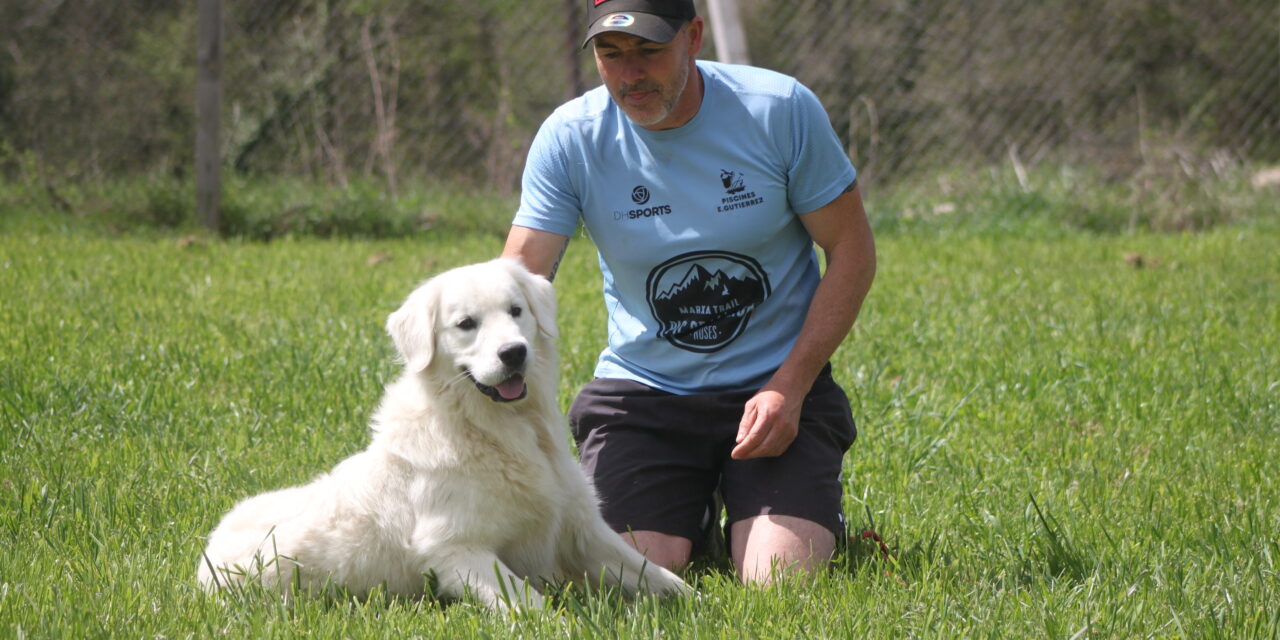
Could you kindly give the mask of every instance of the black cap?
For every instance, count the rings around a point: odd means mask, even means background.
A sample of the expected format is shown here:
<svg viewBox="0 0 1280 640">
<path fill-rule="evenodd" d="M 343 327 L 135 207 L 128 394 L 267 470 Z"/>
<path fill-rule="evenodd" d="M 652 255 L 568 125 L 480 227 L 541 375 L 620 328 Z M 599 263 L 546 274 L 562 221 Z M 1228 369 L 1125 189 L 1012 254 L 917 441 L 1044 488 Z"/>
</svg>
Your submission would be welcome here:
<svg viewBox="0 0 1280 640">
<path fill-rule="evenodd" d="M 588 0 L 593 3 L 588 11 L 588 28 L 583 48 L 598 34 L 606 32 L 620 32 L 636 36 L 653 42 L 664 43 L 669 42 L 684 24 L 696 16 L 693 0 Z"/>
</svg>

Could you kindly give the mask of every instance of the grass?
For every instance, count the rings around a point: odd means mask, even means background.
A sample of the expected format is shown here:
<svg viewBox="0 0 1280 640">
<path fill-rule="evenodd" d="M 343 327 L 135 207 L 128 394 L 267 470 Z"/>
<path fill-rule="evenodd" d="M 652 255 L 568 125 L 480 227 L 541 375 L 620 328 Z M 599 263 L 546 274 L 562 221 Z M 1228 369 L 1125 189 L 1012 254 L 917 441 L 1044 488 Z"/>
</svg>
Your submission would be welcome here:
<svg viewBox="0 0 1280 640">
<path fill-rule="evenodd" d="M 861 436 L 846 460 L 846 509 L 856 530 L 874 525 L 895 551 L 890 560 L 855 544 L 828 575 L 764 590 L 739 587 L 721 570 L 693 574 L 700 595 L 692 599 L 627 601 L 614 594 L 562 593 L 548 610 L 513 617 L 491 616 L 473 605 L 374 597 L 358 603 L 334 596 L 286 605 L 257 593 L 215 597 L 197 591 L 193 577 L 203 538 L 233 502 L 251 493 L 304 481 L 365 445 L 367 418 L 396 366 L 381 324 L 417 281 L 446 267 L 489 257 L 501 249 L 499 236 L 442 225 L 429 233 L 391 241 L 281 237 L 271 244 L 208 238 L 182 241 L 173 232 L 106 234 L 71 223 L 10 219 L 0 236 L 0 637 L 123 637 L 763 637 L 1179 637 L 1276 638 L 1280 628 L 1280 494 L 1274 462 L 1280 455 L 1280 231 L 1273 225 L 1227 224 L 1201 234 L 1115 234 L 896 229 L 879 237 L 880 275 L 857 327 L 834 358 L 836 376 L 849 390 Z M 595 259 L 585 238 L 574 241 L 559 280 L 564 405 L 588 376 L 604 335 Z"/>
</svg>

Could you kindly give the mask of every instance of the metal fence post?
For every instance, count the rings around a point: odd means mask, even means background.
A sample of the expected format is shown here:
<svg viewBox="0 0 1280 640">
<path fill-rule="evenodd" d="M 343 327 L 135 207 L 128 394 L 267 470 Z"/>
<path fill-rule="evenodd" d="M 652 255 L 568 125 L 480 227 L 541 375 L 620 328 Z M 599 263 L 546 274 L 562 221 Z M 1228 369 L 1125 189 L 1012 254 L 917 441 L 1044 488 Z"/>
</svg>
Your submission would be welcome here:
<svg viewBox="0 0 1280 640">
<path fill-rule="evenodd" d="M 196 185 L 197 213 L 204 226 L 216 230 L 220 224 L 221 180 L 220 118 L 223 27 L 222 0 L 198 0 L 198 37 L 196 98 L 197 102 L 196 163 Z"/>
<path fill-rule="evenodd" d="M 747 39 L 736 0 L 707 0 L 712 35 L 719 61 L 734 64 L 750 64 Z"/>
</svg>

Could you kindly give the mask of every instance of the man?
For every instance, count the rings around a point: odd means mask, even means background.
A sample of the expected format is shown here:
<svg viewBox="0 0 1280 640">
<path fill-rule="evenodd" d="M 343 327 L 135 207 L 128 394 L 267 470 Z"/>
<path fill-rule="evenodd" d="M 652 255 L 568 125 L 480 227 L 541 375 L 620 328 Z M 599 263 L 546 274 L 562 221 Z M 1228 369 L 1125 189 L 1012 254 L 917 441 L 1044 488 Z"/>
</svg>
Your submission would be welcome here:
<svg viewBox="0 0 1280 640">
<path fill-rule="evenodd" d="M 875 274 L 874 244 L 851 167 L 816 96 L 791 78 L 761 69 L 696 61 L 705 32 L 691 0 L 592 0 L 587 38 L 604 85 L 564 105 L 548 118 L 534 140 L 526 166 L 521 203 L 503 251 L 550 279 L 580 219 L 599 250 L 610 339 L 597 364 L 596 379 L 583 388 L 569 413 L 581 460 L 601 496 L 605 520 L 652 561 L 670 569 L 685 565 L 708 520 L 707 505 L 717 487 L 727 509 L 730 555 L 743 582 L 767 583 L 775 572 L 815 571 L 827 565 L 842 530 L 840 474 L 843 454 L 856 436 L 847 398 L 831 377 L 827 361 L 851 328 Z M 814 242 L 826 253 L 827 269 L 820 275 Z"/>
</svg>

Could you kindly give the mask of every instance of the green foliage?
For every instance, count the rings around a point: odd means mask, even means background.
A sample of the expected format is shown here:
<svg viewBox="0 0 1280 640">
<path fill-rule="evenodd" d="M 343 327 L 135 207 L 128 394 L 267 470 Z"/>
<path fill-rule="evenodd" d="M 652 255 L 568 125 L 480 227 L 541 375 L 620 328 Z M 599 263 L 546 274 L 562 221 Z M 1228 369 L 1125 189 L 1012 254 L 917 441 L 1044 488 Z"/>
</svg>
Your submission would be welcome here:
<svg viewBox="0 0 1280 640">
<path fill-rule="evenodd" d="M 1225 148 L 1255 161 L 1280 161 L 1280 85 L 1275 76 L 1277 10 L 1274 1 L 1042 2 L 1012 0 L 936 5 L 918 0 L 852 3 L 834 14 L 824 3 L 739 0 L 755 63 L 793 75 L 817 91 L 860 170 L 884 184 L 912 180 L 912 173 L 956 164 L 997 162 L 1016 144 L 1032 159 L 1105 163 L 1108 175 L 1126 177 L 1141 169 L 1140 139 L 1155 132 L 1206 153 Z M 538 125 L 565 97 L 596 81 L 590 57 L 576 46 L 583 25 L 573 23 L 563 2 L 534 3 L 499 0 L 437 2 L 292 0 L 286 3 L 225 3 L 222 131 L 223 159 L 234 171 L 259 177 L 284 175 L 339 184 L 376 179 L 394 187 L 409 181 L 445 182 L 509 193 L 517 188 L 524 152 Z M 36 155 L 53 172 L 78 179 L 124 179 L 138 174 L 191 172 L 195 114 L 196 4 L 189 2 L 82 0 L 72 3 L 9 2 L 0 7 L 0 142 Z"/>
<path fill-rule="evenodd" d="M 190 165 L 194 99 L 194 3 L 86 1 L 75 4 L 9 3 L 0 11 L 0 40 L 5 41 L 6 55 L 0 57 L 0 85 L 9 88 L 0 94 L 0 143 L 37 155 L 43 163 L 66 175 L 115 176 L 171 170 Z"/>
<path fill-rule="evenodd" d="M 415 186 L 391 197 L 382 186 L 368 180 L 344 188 L 305 180 L 259 180 L 234 176 L 227 182 L 222 201 L 219 235 L 250 240 L 267 240 L 301 236 L 361 238 L 389 238 L 413 236 L 439 228 L 495 234 L 505 233 L 516 204 L 511 198 L 456 188 Z M 28 155 L 12 161 L 25 164 L 19 180 L 0 183 L 0 227 L 39 226 L 62 223 L 115 232 L 182 231 L 196 234 L 203 231 L 195 211 L 194 184 L 174 176 L 158 175 L 102 182 L 60 180 L 43 175 Z"/>
<path fill-rule="evenodd" d="M 1280 221 L 1276 186 L 1261 187 L 1250 184 L 1251 169 L 1228 163 L 1215 170 L 1186 162 L 1161 165 L 1154 163 L 1132 178 L 1115 180 L 1090 167 L 1047 166 L 1031 169 L 1007 165 L 982 169 L 940 171 L 882 189 L 871 186 L 865 197 L 877 232 L 1012 233 L 1043 237 L 1076 231 L 1110 234 L 1140 231 L 1177 232 L 1198 231 L 1237 224 L 1277 225 Z"/>
<path fill-rule="evenodd" d="M 1167 161 L 1153 162 L 1132 178 L 1118 180 L 1090 167 L 1063 165 L 1023 169 L 1019 164 L 939 171 L 882 188 L 873 183 L 862 189 L 877 232 L 1049 235 L 1078 231 L 1111 234 L 1144 230 L 1166 232 L 1202 231 L 1228 225 L 1280 225 L 1280 210 L 1274 205 L 1278 187 L 1250 184 L 1255 168 L 1223 160 L 1196 162 L 1173 153 Z M 361 238 L 411 237 L 442 228 L 504 236 L 518 202 L 515 196 L 498 194 L 467 186 L 407 183 L 393 196 L 379 180 L 353 181 L 346 188 L 306 179 L 259 179 L 233 174 L 227 178 L 219 235 L 256 241 L 305 236 Z M 112 231 L 182 230 L 192 234 L 201 231 L 194 209 L 194 188 L 189 180 L 166 174 L 108 181 L 72 180 L 47 173 L 32 153 L 0 150 L 0 169 L 16 177 L 0 185 L 0 228 L 65 223 Z"/>
<path fill-rule="evenodd" d="M 1138 148 L 1143 137 L 1158 133 L 1205 152 L 1225 148 L 1258 161 L 1280 161 L 1280 85 L 1275 74 L 1278 11 L 1274 2 L 1236 1 L 1029 2 L 1024 0 L 990 0 L 980 3 L 932 3 L 915 0 L 851 3 L 843 14 L 814 11 L 821 3 L 780 3 L 767 0 L 739 0 L 747 21 L 753 63 L 797 76 L 815 90 L 827 108 L 836 132 L 845 140 L 856 165 L 883 183 L 912 182 L 914 173 L 966 162 L 982 165 L 1002 159 L 1014 147 L 1037 159 L 1082 160 L 1104 167 L 1111 176 L 1129 177 L 1146 162 Z"/>
<path fill-rule="evenodd" d="M 430 222 L 414 217 L 411 198 L 392 200 L 381 190 L 370 185 L 360 185 L 341 190 L 295 181 L 280 181 L 264 182 L 240 181 L 227 191 L 222 210 L 221 230 L 225 235 L 267 240 L 284 236 L 300 235 L 362 237 L 391 237 L 409 235 L 426 227 Z"/>
<path fill-rule="evenodd" d="M 546 37 L 560 21 L 556 12 L 535 11 L 508 1 L 409 3 L 398 0 L 374 0 L 357 3 L 300 2 L 286 10 L 267 12 L 254 5 L 230 6 L 229 50 L 240 52 L 226 61 L 227 101 L 237 116 L 231 119 L 225 158 L 239 173 L 273 175 L 282 173 L 337 182 L 375 178 L 394 184 L 400 175 L 509 192 L 517 185 L 525 147 L 534 129 L 564 94 L 555 82 L 545 82 L 548 64 L 555 67 L 565 57 L 555 48 L 563 39 Z"/>
<path fill-rule="evenodd" d="M 267 240 L 284 236 L 346 237 L 357 238 L 389 238 L 413 236 L 439 227 L 504 235 L 516 204 L 510 199 L 446 187 L 437 188 L 415 187 L 394 196 L 388 195 L 383 187 L 372 182 L 362 182 L 341 188 L 299 180 L 264 180 L 242 179 L 232 183 L 225 196 L 220 231 L 226 236 Z"/>
<path fill-rule="evenodd" d="M 0 635 L 8 637 L 537 637 L 608 638 L 1193 637 L 1268 638 L 1280 633 L 1280 503 L 1274 461 L 1280 454 L 1280 251 L 1280 227 L 1236 226 L 1195 234 L 1103 235 L 1060 230 L 1050 239 L 1007 233 L 884 233 L 878 241 L 880 273 L 857 327 L 832 360 L 835 374 L 848 390 L 861 435 L 846 460 L 846 507 L 855 531 L 874 526 L 894 551 L 890 558 L 854 544 L 827 575 L 766 590 L 737 587 L 732 576 L 712 567 L 693 574 L 700 595 L 686 600 L 626 600 L 613 592 L 559 591 L 548 609 L 514 617 L 491 616 L 476 606 L 373 596 L 359 603 L 336 596 L 285 604 L 258 593 L 208 595 L 197 591 L 193 575 L 204 537 L 229 506 L 248 494 L 307 480 L 367 443 L 367 419 L 397 366 L 381 324 L 417 281 L 436 271 L 498 254 L 501 238 L 442 226 L 415 238 L 372 241 L 285 236 L 272 243 L 225 241 L 178 242 L 172 232 L 103 236 L 81 227 L 29 226 L 0 232 Z M 563 405 L 586 379 L 606 336 L 592 246 L 576 238 L 559 276 Z"/>
</svg>

